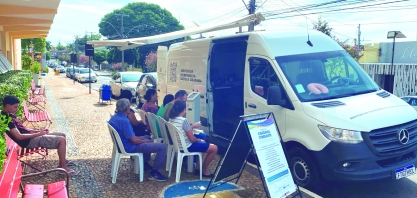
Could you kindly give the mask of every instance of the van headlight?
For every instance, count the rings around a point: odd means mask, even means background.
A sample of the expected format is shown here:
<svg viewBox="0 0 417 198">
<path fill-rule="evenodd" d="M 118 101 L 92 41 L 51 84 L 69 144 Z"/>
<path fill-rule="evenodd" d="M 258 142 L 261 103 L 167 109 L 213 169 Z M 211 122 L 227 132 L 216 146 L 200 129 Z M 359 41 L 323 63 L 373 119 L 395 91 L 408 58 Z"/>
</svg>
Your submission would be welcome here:
<svg viewBox="0 0 417 198">
<path fill-rule="evenodd" d="M 320 130 L 325 137 L 332 141 L 345 143 L 349 143 L 353 144 L 362 142 L 363 140 L 360 131 L 357 131 L 342 129 L 335 128 L 321 125 L 318 125 L 319 130 Z"/>
</svg>

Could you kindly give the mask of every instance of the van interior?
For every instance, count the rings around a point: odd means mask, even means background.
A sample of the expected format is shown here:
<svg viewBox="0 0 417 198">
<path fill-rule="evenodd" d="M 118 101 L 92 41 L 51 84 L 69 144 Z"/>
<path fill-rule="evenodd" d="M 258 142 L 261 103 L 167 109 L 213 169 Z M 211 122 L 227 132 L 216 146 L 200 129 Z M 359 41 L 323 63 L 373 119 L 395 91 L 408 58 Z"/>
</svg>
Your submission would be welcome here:
<svg viewBox="0 0 417 198">
<path fill-rule="evenodd" d="M 214 41 L 211 49 L 208 78 L 213 95 L 213 104 L 207 104 L 209 105 L 213 105 L 213 110 L 212 114 L 213 120 L 213 126 L 209 129 L 215 134 L 224 138 L 229 139 L 231 138 L 239 123 L 239 117 L 244 114 L 244 82 L 245 60 L 247 45 L 246 39 L 238 39 L 234 38 L 233 40 L 229 39 L 216 40 Z"/>
</svg>

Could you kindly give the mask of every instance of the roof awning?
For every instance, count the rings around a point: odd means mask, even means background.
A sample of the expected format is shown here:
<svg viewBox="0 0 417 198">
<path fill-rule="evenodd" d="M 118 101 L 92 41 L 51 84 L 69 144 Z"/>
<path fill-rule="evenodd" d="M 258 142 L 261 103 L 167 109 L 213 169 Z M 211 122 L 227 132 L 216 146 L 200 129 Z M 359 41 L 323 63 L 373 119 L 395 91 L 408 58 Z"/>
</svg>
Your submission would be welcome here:
<svg viewBox="0 0 417 198">
<path fill-rule="evenodd" d="M 124 50 L 150 44 L 154 44 L 172 40 L 185 37 L 191 35 L 221 30 L 228 29 L 236 27 L 248 26 L 252 23 L 258 24 L 262 21 L 266 19 L 259 13 L 243 17 L 239 19 L 232 20 L 230 21 L 217 24 L 209 25 L 205 25 L 184 30 L 181 30 L 173 32 L 157 35 L 152 36 L 135 38 L 127 39 L 114 40 L 94 41 L 87 41 L 88 44 L 92 44 L 95 48 L 107 46 L 117 46 L 120 50 Z"/>
</svg>

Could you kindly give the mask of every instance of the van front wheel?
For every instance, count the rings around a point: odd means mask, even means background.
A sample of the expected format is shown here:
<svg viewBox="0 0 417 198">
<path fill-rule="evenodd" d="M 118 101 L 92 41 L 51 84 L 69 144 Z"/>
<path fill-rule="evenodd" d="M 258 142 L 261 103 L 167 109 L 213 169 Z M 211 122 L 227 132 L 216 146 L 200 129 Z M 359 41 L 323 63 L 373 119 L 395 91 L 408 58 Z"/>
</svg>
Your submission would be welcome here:
<svg viewBox="0 0 417 198">
<path fill-rule="evenodd" d="M 305 150 L 300 148 L 292 148 L 289 152 L 289 167 L 291 171 L 293 177 L 297 185 L 311 190 L 315 192 L 321 192 L 323 189 L 323 180 L 317 166 L 315 165 L 313 160 Z"/>
</svg>

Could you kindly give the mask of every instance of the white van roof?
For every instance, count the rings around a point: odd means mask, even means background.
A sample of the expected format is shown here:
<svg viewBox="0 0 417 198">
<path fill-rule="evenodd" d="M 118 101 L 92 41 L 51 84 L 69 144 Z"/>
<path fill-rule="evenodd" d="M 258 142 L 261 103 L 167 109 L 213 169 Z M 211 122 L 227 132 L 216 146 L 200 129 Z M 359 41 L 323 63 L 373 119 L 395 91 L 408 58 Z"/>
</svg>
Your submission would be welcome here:
<svg viewBox="0 0 417 198">
<path fill-rule="evenodd" d="M 291 31 L 258 31 L 248 32 L 233 34 L 222 36 L 217 36 L 206 38 L 186 41 L 173 44 L 169 47 L 172 49 L 180 47 L 184 44 L 191 43 L 209 42 L 212 40 L 233 38 L 243 36 L 255 37 L 259 37 L 258 41 L 259 40 L 263 41 L 266 48 L 268 48 L 272 56 L 282 56 L 312 53 L 329 51 L 333 51 L 344 50 L 341 46 L 331 38 L 321 32 L 315 30 L 309 31 L 309 33 L 305 30 L 295 30 Z M 309 46 L 307 42 L 309 38 L 313 46 Z"/>
</svg>

